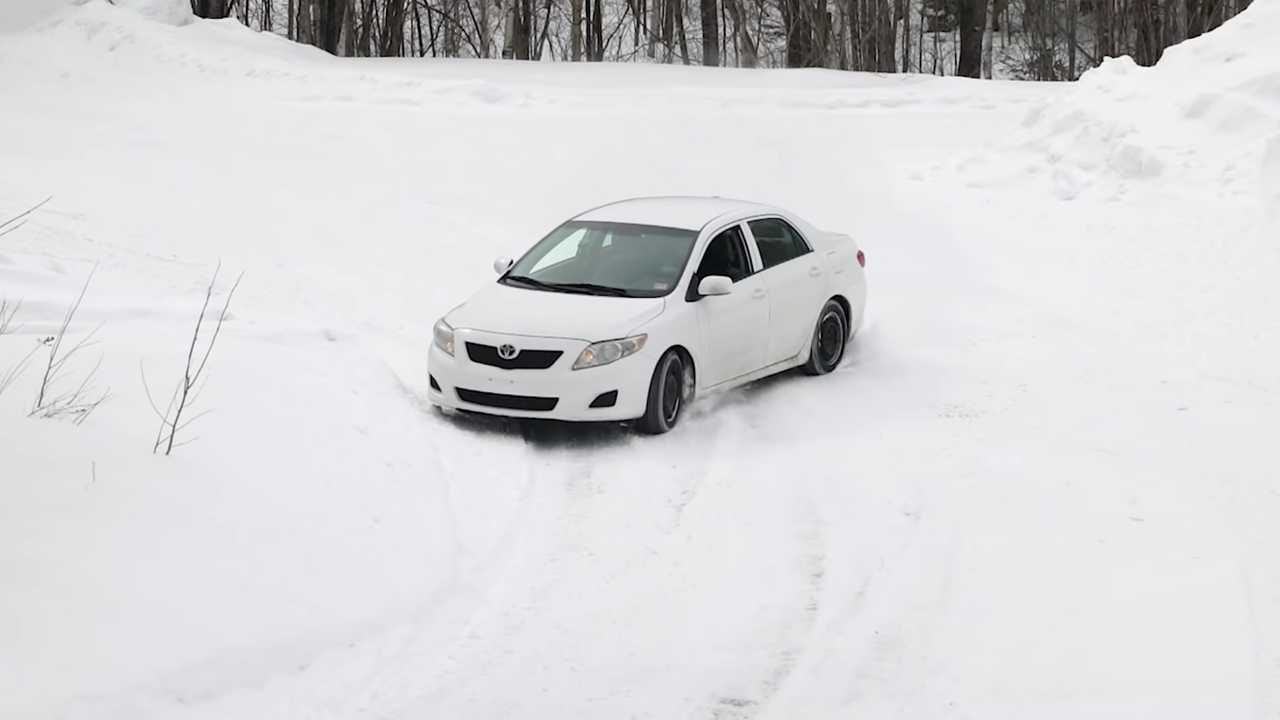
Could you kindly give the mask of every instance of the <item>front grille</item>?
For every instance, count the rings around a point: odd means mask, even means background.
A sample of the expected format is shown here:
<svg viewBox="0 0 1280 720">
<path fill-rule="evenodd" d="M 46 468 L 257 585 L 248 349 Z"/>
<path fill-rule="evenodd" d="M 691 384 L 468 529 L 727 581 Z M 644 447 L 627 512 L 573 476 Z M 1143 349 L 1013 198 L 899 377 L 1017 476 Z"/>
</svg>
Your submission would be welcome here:
<svg viewBox="0 0 1280 720">
<path fill-rule="evenodd" d="M 456 388 L 456 392 L 460 400 L 464 402 L 491 407 L 507 409 L 530 411 L 552 411 L 558 403 L 558 398 L 502 394 L 479 391 L 462 388 Z"/>
<path fill-rule="evenodd" d="M 545 350 L 521 349 L 515 357 L 510 359 L 504 359 L 499 356 L 497 347 L 490 345 L 469 342 L 465 342 L 468 356 L 472 362 L 505 369 L 546 369 L 552 366 L 563 353 L 557 350 Z"/>
</svg>

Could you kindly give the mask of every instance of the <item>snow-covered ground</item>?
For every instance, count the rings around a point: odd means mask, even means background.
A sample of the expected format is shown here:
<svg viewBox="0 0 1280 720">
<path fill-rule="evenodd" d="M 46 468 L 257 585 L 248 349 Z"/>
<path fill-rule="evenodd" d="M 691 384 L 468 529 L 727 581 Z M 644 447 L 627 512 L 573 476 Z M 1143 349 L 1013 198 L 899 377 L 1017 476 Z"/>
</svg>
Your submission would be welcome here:
<svg viewBox="0 0 1280 720">
<path fill-rule="evenodd" d="M 0 337 L 0 375 L 51 330 L 96 264 L 74 333 L 99 332 L 72 377 L 102 361 L 97 384 L 112 395 L 83 425 L 27 418 L 38 380 L 34 367 L 0 397 L 0 718 L 1268 718 L 1280 713 L 1280 466 L 1275 450 L 1280 394 L 1280 0 L 1266 0 L 1147 71 L 1114 60 L 1074 87 L 799 71 L 338 59 L 224 22 L 191 22 L 177 6 L 136 0 L 39 9 L 20 0 L 0 41 L 0 221 L 52 195 L 24 226 L 0 238 L 0 297 L 23 300 L 17 332 Z M 699 402 L 674 434 L 648 439 L 615 427 L 529 426 L 442 416 L 425 407 L 425 349 L 433 320 L 491 277 L 491 257 L 518 252 L 567 215 L 610 198 L 665 193 L 727 194 L 786 205 L 823 227 L 855 233 L 869 256 L 870 318 L 841 371 L 819 379 L 790 374 Z M 220 260 L 223 290 L 243 270 L 191 438 L 169 458 L 150 454 L 156 429 L 139 368 L 161 395 L 177 382 L 206 282 Z"/>
</svg>

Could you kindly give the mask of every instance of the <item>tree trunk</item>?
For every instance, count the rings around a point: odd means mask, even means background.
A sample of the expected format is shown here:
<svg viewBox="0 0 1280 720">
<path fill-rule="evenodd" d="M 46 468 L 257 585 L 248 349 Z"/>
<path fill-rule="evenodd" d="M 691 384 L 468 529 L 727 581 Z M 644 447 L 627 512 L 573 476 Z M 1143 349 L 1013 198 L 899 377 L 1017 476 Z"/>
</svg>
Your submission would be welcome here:
<svg viewBox="0 0 1280 720">
<path fill-rule="evenodd" d="M 379 55 L 383 57 L 397 57 L 403 55 L 403 48 L 405 0 L 385 0 L 383 32 L 379 44 Z"/>
<path fill-rule="evenodd" d="M 297 14 L 295 22 L 295 36 L 298 42 L 314 46 L 314 28 L 313 13 L 315 0 L 297 0 Z"/>
<path fill-rule="evenodd" d="M 674 45 L 674 23 L 676 12 L 678 9 L 678 0 L 663 0 L 664 5 L 662 23 L 663 61 L 669 63 L 672 61 Z"/>
<path fill-rule="evenodd" d="M 958 0 L 958 20 L 960 39 L 959 57 L 957 62 L 956 75 L 964 77 L 979 78 L 981 73 L 982 40 L 985 22 L 986 8 L 986 0 Z"/>
<path fill-rule="evenodd" d="M 538 36 L 538 40 L 533 54 L 535 60 L 541 60 L 543 49 L 547 44 L 548 33 L 550 22 L 550 18 L 553 0 L 545 0 L 544 13 L 544 17 L 541 30 Z"/>
<path fill-rule="evenodd" d="M 1077 33 L 1077 18 L 1079 7 L 1076 0 L 1066 0 L 1067 22 L 1068 64 L 1067 76 L 1065 79 L 1070 80 L 1076 79 L 1078 34 Z"/>
<path fill-rule="evenodd" d="M 878 10 L 876 34 L 877 40 L 877 71 L 884 73 L 893 73 L 896 69 L 896 25 L 894 19 L 894 11 L 892 5 L 888 4 L 889 0 L 874 0 L 877 4 Z"/>
<path fill-rule="evenodd" d="M 1163 51 L 1163 36 L 1161 30 L 1161 9 L 1158 0 L 1135 0 L 1132 5 L 1134 12 L 1134 24 L 1136 32 L 1136 43 L 1134 55 L 1134 59 L 1137 64 L 1145 66 L 1154 65 L 1159 59 Z"/>
<path fill-rule="evenodd" d="M 602 0 L 588 0 L 593 2 L 594 8 L 592 24 L 590 31 L 594 37 L 593 42 L 594 51 L 593 60 L 598 62 L 603 61 L 604 57 L 603 15 L 602 4 Z"/>
<path fill-rule="evenodd" d="M 363 0 L 360 26 L 357 37 L 356 50 L 358 55 L 365 57 L 372 57 L 373 46 L 372 32 L 374 21 L 372 0 Z M 303 3 L 316 1 L 314 0 L 299 0 Z"/>
<path fill-rule="evenodd" d="M 901 67 L 901 72 L 906 73 L 910 72 L 910 68 L 909 64 L 911 53 L 911 11 L 908 3 L 906 10 L 903 14 L 903 47 Z"/>
<path fill-rule="evenodd" d="M 457 57 L 458 55 L 460 41 L 454 20 L 457 16 L 457 0 L 443 0 L 440 12 L 440 24 L 439 29 L 442 51 L 445 57 Z"/>
<path fill-rule="evenodd" d="M 228 17 L 230 12 L 230 4 L 229 0 L 192 0 L 191 6 L 193 12 L 197 17 L 211 19 L 220 19 Z"/>
<path fill-rule="evenodd" d="M 982 77 L 986 79 L 992 79 L 993 75 L 993 36 L 992 32 L 993 26 L 994 12 L 992 7 L 987 7 L 985 15 L 983 42 Z"/>
<path fill-rule="evenodd" d="M 340 43 L 343 49 L 343 55 L 349 57 L 354 56 L 356 47 L 356 35 L 354 25 L 354 9 L 348 1 L 344 7 L 342 23 L 341 38 Z M 416 12 L 416 0 L 414 0 L 415 4 L 415 14 Z"/>
<path fill-rule="evenodd" d="M 702 46 L 702 64 L 706 66 L 716 66 L 720 65 L 718 8 L 716 0 L 701 0 L 700 6 L 701 12 Z"/>
<path fill-rule="evenodd" d="M 737 0 L 724 0 L 724 5 L 730 16 L 733 25 L 740 66 L 751 68 L 756 66 L 757 60 L 754 44 L 745 23 L 745 19 Z"/>
<path fill-rule="evenodd" d="M 917 26 L 917 61 L 915 70 L 919 73 L 924 73 L 923 61 L 924 37 L 926 23 L 925 8 L 924 3 L 921 3 Z"/>
<path fill-rule="evenodd" d="M 661 26 L 661 16 L 664 3 L 664 0 L 649 0 L 649 19 L 646 33 L 647 37 L 647 55 L 651 58 L 656 58 L 656 51 L 657 35 Z"/>
<path fill-rule="evenodd" d="M 681 0 L 672 0 L 676 28 L 675 28 L 681 56 L 682 64 L 686 65 L 690 65 L 690 58 L 688 48 L 687 35 L 684 20 L 685 15 L 684 11 L 685 9 Z"/>
<path fill-rule="evenodd" d="M 511 49 L 513 58 L 519 60 L 530 60 L 530 29 L 529 25 L 530 15 L 527 11 L 531 0 L 513 0 L 510 7 L 510 13 L 507 24 L 510 32 L 506 43 Z"/>
<path fill-rule="evenodd" d="M 629 0 L 629 5 L 633 11 L 633 41 L 632 46 L 633 52 L 638 53 L 642 43 L 642 32 L 647 14 L 647 5 L 645 0 Z"/>
<path fill-rule="evenodd" d="M 998 32 L 1002 30 L 1002 19 L 1007 15 L 1009 2 L 1006 0 L 993 0 L 991 10 L 992 14 L 991 21 L 991 26 L 993 31 Z"/>
<path fill-rule="evenodd" d="M 339 54 L 348 0 L 303 0 L 303 5 L 309 8 L 308 28 L 311 35 L 310 43 L 332 54 Z"/>
<path fill-rule="evenodd" d="M 836 2 L 837 14 L 837 25 L 835 30 L 836 54 L 837 67 L 842 70 L 849 70 L 850 66 L 848 37 L 849 33 L 847 8 L 844 2 Z"/>
<path fill-rule="evenodd" d="M 426 48 L 422 31 L 422 25 L 420 13 L 420 5 L 419 0 L 411 0 L 413 3 L 413 29 L 417 39 L 418 53 L 418 57 L 425 57 L 426 53 Z"/>
<path fill-rule="evenodd" d="M 580 61 L 582 57 L 583 34 L 582 33 L 583 11 L 583 0 L 571 0 L 571 20 L 570 37 L 571 57 L 572 61 Z"/>
<path fill-rule="evenodd" d="M 845 4 L 849 27 L 850 69 L 860 71 L 865 69 L 862 42 L 862 15 L 859 0 L 848 0 Z"/>
</svg>

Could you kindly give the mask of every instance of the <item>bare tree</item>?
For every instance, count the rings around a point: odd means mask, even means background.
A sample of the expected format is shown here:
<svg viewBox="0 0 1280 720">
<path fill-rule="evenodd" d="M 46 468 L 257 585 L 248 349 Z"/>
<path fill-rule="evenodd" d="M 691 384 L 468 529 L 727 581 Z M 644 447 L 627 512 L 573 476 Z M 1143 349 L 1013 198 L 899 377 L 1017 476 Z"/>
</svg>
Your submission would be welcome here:
<svg viewBox="0 0 1280 720">
<path fill-rule="evenodd" d="M 958 20 L 960 39 L 959 58 L 957 64 L 956 75 L 974 78 L 981 78 L 981 59 L 986 10 L 986 0 L 958 0 Z"/>
<path fill-rule="evenodd" d="M 167 457 L 174 448 L 190 442 L 194 439 L 175 444 L 176 435 L 209 411 L 205 411 L 183 418 L 192 409 L 202 388 L 201 381 L 205 376 L 206 366 L 227 316 L 231 300 L 244 274 L 239 275 L 227 293 L 223 307 L 213 324 L 212 334 L 204 347 L 200 346 L 201 329 L 205 327 L 209 305 L 212 299 L 221 267 L 219 263 L 207 287 L 203 303 L 197 318 L 187 353 L 183 376 L 174 391 L 165 410 L 161 412 L 154 401 L 144 370 L 140 363 L 140 371 L 145 392 L 151 407 L 161 422 L 152 449 L 154 454 L 160 452 L 161 448 Z"/>
<path fill-rule="evenodd" d="M 508 57 L 538 59 L 548 50 L 558 59 L 578 61 L 680 61 L 708 65 L 823 67 L 879 72 L 927 72 L 989 77 L 993 63 L 1003 71 L 1026 79 L 1072 80 L 1107 56 L 1130 54 L 1141 64 L 1154 64 L 1170 44 L 1210 31 L 1249 5 L 1247 0 L 290 0 L 190 0 L 201 14 L 215 18 L 222 12 L 267 31 L 274 25 L 291 37 L 341 55 L 493 56 L 500 47 Z"/>
<path fill-rule="evenodd" d="M 747 26 L 747 19 L 738 0 L 723 0 L 725 9 L 732 21 L 735 44 L 738 60 L 738 64 L 742 67 L 756 67 L 758 58 L 756 44 L 753 39 Z"/>
<path fill-rule="evenodd" d="M 700 4 L 702 39 L 702 65 L 715 66 L 720 65 L 719 27 L 718 9 L 716 0 L 701 0 Z"/>
<path fill-rule="evenodd" d="M 13 324 L 14 319 L 21 308 L 22 300 L 10 301 L 6 298 L 0 298 L 0 337 L 17 329 Z"/>
<path fill-rule="evenodd" d="M 0 236 L 3 236 L 18 229 L 26 223 L 28 217 L 33 213 L 51 200 L 53 196 L 49 196 L 39 202 L 35 205 L 8 219 L 0 222 Z"/>
<path fill-rule="evenodd" d="M 94 344 L 98 328 L 88 333 L 68 349 L 64 349 L 67 334 L 96 271 L 96 266 L 91 271 L 76 299 L 67 310 L 56 334 L 42 338 L 38 346 L 48 348 L 48 354 L 34 404 L 28 416 L 48 418 L 72 417 L 78 425 L 109 396 L 109 389 L 100 393 L 92 386 L 101 362 L 101 357 L 92 369 L 82 377 L 79 382 L 68 385 L 70 374 L 68 363 L 82 351 Z"/>
</svg>

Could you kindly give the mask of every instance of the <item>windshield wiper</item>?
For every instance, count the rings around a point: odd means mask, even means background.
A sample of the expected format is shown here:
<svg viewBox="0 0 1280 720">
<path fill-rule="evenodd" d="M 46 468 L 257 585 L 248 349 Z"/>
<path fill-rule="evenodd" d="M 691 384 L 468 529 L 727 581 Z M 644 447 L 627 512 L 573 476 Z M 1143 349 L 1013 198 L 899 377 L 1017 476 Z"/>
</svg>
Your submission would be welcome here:
<svg viewBox="0 0 1280 720">
<path fill-rule="evenodd" d="M 578 282 L 573 283 L 549 283 L 550 286 L 557 288 L 563 288 L 572 291 L 580 291 L 592 294 L 618 296 L 632 296 L 632 293 L 626 289 L 592 283 Z"/>
<path fill-rule="evenodd" d="M 625 289 L 591 283 L 558 283 L 541 281 L 531 277 L 520 275 L 507 275 L 502 280 L 515 282 L 542 289 L 558 292 L 599 295 L 624 296 L 632 296 L 631 292 Z"/>
<path fill-rule="evenodd" d="M 532 287 L 556 291 L 558 290 L 556 284 L 544 282 L 531 277 L 520 275 L 511 275 L 509 274 L 500 279 L 504 282 L 514 282 L 528 285 Z"/>
</svg>

